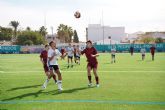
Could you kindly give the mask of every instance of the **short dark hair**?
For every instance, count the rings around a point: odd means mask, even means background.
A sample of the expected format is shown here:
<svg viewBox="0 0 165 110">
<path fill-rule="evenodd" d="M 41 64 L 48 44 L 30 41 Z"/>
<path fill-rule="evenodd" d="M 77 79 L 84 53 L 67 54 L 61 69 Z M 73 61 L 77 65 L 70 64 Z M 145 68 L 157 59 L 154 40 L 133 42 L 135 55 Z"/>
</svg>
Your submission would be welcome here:
<svg viewBox="0 0 165 110">
<path fill-rule="evenodd" d="M 89 40 L 85 43 L 89 43 L 88 42 L 92 44 L 92 42 L 93 41 Z"/>
<path fill-rule="evenodd" d="M 55 43 L 52 41 L 49 43 L 50 47 L 52 43 Z"/>
<path fill-rule="evenodd" d="M 49 46 L 47 43 L 45 46 L 45 48 Z"/>
</svg>

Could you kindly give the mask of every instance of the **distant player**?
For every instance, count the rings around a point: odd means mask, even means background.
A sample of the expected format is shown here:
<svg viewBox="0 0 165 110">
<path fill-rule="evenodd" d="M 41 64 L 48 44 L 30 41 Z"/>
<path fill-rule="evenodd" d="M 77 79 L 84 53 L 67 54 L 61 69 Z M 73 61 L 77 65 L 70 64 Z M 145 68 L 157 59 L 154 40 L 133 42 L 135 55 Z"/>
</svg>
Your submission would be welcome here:
<svg viewBox="0 0 165 110">
<path fill-rule="evenodd" d="M 76 63 L 80 65 L 80 61 L 81 49 L 80 50 L 79 45 L 77 45 L 76 50 Z"/>
<path fill-rule="evenodd" d="M 56 49 L 56 43 L 52 41 L 48 44 L 51 46 L 51 47 L 48 52 L 48 57 L 50 65 L 49 68 L 50 66 L 50 71 L 53 71 L 54 70 L 56 74 L 57 72 L 58 80 L 57 82 L 58 88 L 59 91 L 63 90 L 62 87 L 62 77 L 58 64 L 58 57 L 65 57 L 63 56 L 62 55 L 59 51 L 60 50 Z"/>
<path fill-rule="evenodd" d="M 145 56 L 146 50 L 143 46 L 140 51 L 141 51 L 142 59 L 143 61 L 145 58 Z"/>
<path fill-rule="evenodd" d="M 112 46 L 111 53 L 111 63 L 115 63 L 116 62 L 115 57 L 116 51 L 115 46 Z"/>
<path fill-rule="evenodd" d="M 64 56 L 65 52 L 65 47 L 63 47 L 62 46 L 61 51 L 62 56 Z M 61 57 L 61 60 L 64 60 L 64 57 Z"/>
<path fill-rule="evenodd" d="M 73 45 L 74 52 L 73 50 L 74 58 L 74 62 L 77 63 L 76 60 L 76 49 L 77 49 L 76 45 Z"/>
<path fill-rule="evenodd" d="M 134 51 L 134 47 L 132 46 L 131 45 L 130 50 L 131 56 L 133 56 Z"/>
<path fill-rule="evenodd" d="M 66 68 L 69 68 L 70 64 L 71 61 L 71 67 L 73 67 L 73 61 L 74 49 L 71 45 L 70 43 L 67 49 L 68 61 L 68 67 Z"/>
<path fill-rule="evenodd" d="M 45 88 L 46 88 L 47 85 L 52 76 L 53 76 L 53 78 L 56 84 L 57 80 L 56 79 L 56 75 L 49 71 L 48 62 L 48 55 L 49 45 L 45 45 L 45 49 L 41 52 L 40 57 L 40 61 L 42 62 L 45 73 L 47 77 L 47 78 L 42 87 Z"/>
<path fill-rule="evenodd" d="M 91 71 L 92 69 L 95 76 L 96 84 L 97 87 L 99 87 L 99 78 L 97 72 L 98 61 L 97 61 L 96 57 L 100 56 L 99 55 L 97 52 L 97 50 L 92 46 L 92 42 L 89 40 L 86 42 L 87 46 L 81 53 L 81 54 L 85 54 L 87 59 L 88 64 L 87 65 L 87 73 L 89 82 L 88 86 L 91 87 L 92 85 Z"/>
<path fill-rule="evenodd" d="M 156 49 L 153 44 L 152 47 L 151 46 L 150 50 L 152 57 L 152 61 L 154 61 L 155 49 Z"/>
</svg>

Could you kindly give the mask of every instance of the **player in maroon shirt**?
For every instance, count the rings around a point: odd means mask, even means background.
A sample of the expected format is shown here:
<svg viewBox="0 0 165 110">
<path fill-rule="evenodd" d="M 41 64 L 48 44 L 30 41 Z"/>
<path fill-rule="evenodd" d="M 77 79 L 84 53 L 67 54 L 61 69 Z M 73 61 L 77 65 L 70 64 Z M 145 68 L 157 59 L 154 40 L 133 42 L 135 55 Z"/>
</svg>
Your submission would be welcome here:
<svg viewBox="0 0 165 110">
<path fill-rule="evenodd" d="M 62 56 L 64 56 L 65 52 L 65 48 L 63 47 L 62 46 L 61 51 Z M 62 57 L 60 58 L 64 60 L 64 57 Z"/>
<path fill-rule="evenodd" d="M 45 82 L 42 87 L 45 88 L 46 88 L 47 84 L 51 78 L 52 76 L 56 84 L 56 81 L 57 83 L 56 77 L 57 76 L 49 71 L 48 62 L 48 55 L 49 45 L 45 45 L 45 49 L 41 52 L 40 57 L 41 62 L 42 62 L 45 73 L 47 77 L 46 81 Z"/>
<path fill-rule="evenodd" d="M 97 72 L 98 61 L 97 61 L 96 57 L 100 55 L 98 54 L 96 49 L 92 46 L 92 42 L 90 40 L 86 42 L 87 46 L 81 53 L 81 54 L 85 54 L 87 59 L 88 64 L 87 65 L 87 71 L 89 83 L 88 85 L 89 87 L 92 86 L 91 75 L 91 71 L 93 68 L 93 74 L 94 72 L 96 82 L 96 86 L 99 87 L 99 78 Z"/>
<path fill-rule="evenodd" d="M 153 62 L 154 60 L 154 56 L 156 47 L 155 49 L 154 45 L 152 45 L 152 48 L 151 46 L 150 50 L 152 57 Z"/>
</svg>

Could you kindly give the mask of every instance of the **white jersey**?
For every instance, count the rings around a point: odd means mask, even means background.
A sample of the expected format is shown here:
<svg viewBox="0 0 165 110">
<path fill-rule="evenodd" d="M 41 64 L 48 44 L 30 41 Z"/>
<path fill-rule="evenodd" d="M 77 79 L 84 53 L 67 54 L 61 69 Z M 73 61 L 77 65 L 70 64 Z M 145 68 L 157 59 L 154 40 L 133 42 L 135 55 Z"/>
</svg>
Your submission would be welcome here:
<svg viewBox="0 0 165 110">
<path fill-rule="evenodd" d="M 76 49 L 76 56 L 80 56 L 81 50 L 81 48 L 77 48 L 79 49 Z"/>
<path fill-rule="evenodd" d="M 62 54 L 59 51 L 58 49 L 53 50 L 51 47 L 48 51 L 48 58 L 50 58 L 51 57 L 54 56 L 54 58 L 51 61 L 49 61 L 49 65 L 58 65 L 58 57 L 60 57 Z M 55 56 L 54 55 L 55 55 Z"/>
<path fill-rule="evenodd" d="M 144 48 L 141 48 L 141 54 L 144 55 L 146 51 Z"/>
<path fill-rule="evenodd" d="M 74 48 L 72 47 L 68 47 L 67 50 L 68 56 L 73 56 Z"/>
<path fill-rule="evenodd" d="M 111 50 L 111 54 L 114 55 L 115 55 L 116 51 L 116 49 L 114 48 L 112 49 Z"/>
</svg>

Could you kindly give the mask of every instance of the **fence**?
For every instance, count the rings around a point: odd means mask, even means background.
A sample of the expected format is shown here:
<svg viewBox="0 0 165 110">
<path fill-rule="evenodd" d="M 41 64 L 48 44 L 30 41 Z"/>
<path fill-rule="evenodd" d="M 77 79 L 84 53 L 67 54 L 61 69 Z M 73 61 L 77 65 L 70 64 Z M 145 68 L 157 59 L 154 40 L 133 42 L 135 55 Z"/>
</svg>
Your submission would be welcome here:
<svg viewBox="0 0 165 110">
<path fill-rule="evenodd" d="M 129 52 L 131 46 L 132 47 L 134 48 L 134 52 L 140 52 L 141 47 L 144 47 L 148 53 L 150 50 L 150 46 L 151 48 L 152 44 L 114 44 L 114 45 L 94 45 L 94 47 L 98 50 L 96 51 L 103 52 L 110 52 L 110 51 L 112 47 L 113 46 L 116 48 L 117 52 Z M 20 46 L 17 45 L 13 46 L 0 46 L 0 53 L 10 53 L 8 54 L 13 53 L 39 53 L 43 50 L 44 46 Z M 165 52 L 165 43 L 158 43 L 160 44 L 155 44 L 156 50 L 158 52 Z M 85 48 L 85 44 L 79 44 L 82 49 Z M 58 46 L 59 50 L 61 47 L 62 46 Z M 66 44 L 65 48 L 67 46 Z"/>
</svg>

